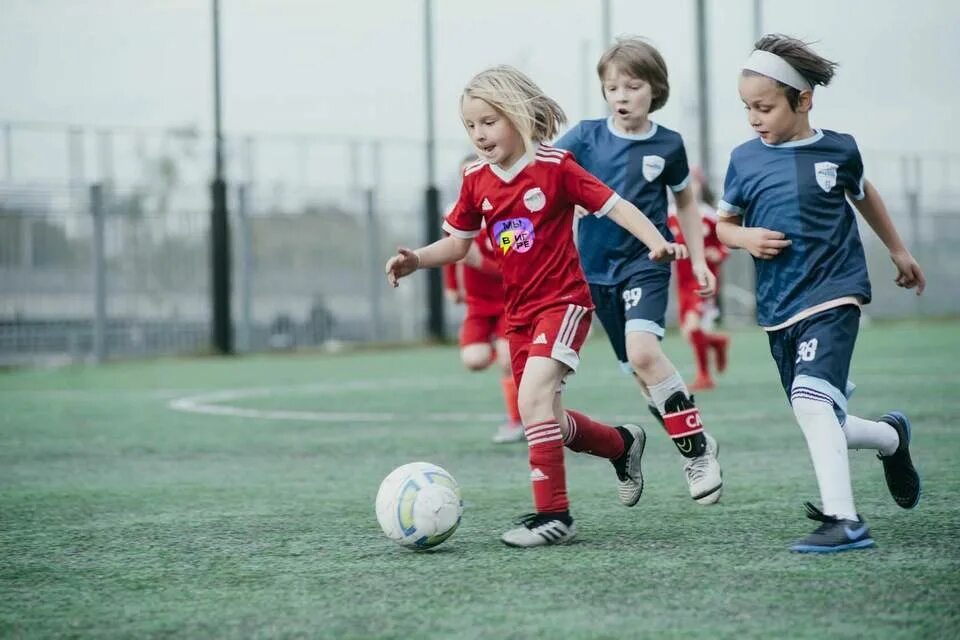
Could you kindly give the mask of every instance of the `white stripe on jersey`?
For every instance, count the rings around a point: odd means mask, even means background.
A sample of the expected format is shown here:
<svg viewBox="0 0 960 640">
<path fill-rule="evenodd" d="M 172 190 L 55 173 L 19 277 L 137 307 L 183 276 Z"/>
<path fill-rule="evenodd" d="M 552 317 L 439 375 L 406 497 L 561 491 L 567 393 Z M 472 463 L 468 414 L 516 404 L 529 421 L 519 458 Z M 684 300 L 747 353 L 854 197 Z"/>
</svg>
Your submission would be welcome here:
<svg viewBox="0 0 960 640">
<path fill-rule="evenodd" d="M 484 160 L 480 160 L 465 167 L 463 175 L 469 175 L 479 170 L 486 164 Z"/>
<path fill-rule="evenodd" d="M 562 158 L 570 152 L 566 150 L 554 147 L 547 145 L 541 145 L 537 151 L 539 152 L 556 155 Z"/>
</svg>

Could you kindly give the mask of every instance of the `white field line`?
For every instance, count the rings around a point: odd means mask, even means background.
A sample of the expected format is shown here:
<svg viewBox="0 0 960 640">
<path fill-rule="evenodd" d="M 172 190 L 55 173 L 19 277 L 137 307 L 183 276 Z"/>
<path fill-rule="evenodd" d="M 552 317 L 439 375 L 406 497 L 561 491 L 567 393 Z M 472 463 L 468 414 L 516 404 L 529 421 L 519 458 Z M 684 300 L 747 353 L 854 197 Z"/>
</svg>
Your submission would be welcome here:
<svg viewBox="0 0 960 640">
<path fill-rule="evenodd" d="M 349 381 L 338 383 L 326 383 L 224 390 L 177 398 L 168 403 L 169 409 L 190 413 L 252 419 L 334 423 L 384 423 L 396 421 L 411 421 L 441 423 L 464 423 L 479 422 L 494 423 L 503 420 L 504 415 L 496 413 L 449 412 L 402 413 L 396 412 L 335 412 L 245 408 L 228 404 L 236 401 L 289 395 L 291 391 L 321 394 L 337 393 L 347 391 L 397 391 L 401 390 L 426 391 L 463 387 L 462 381 L 423 378 L 418 380 L 400 381 Z M 619 424 L 640 419 L 649 426 L 653 419 L 639 407 L 637 413 L 629 415 L 601 416 Z M 724 422 L 737 420 L 744 421 L 767 418 L 770 413 L 754 411 L 725 416 Z M 714 422 L 708 414 L 703 417 L 708 424 Z"/>
</svg>

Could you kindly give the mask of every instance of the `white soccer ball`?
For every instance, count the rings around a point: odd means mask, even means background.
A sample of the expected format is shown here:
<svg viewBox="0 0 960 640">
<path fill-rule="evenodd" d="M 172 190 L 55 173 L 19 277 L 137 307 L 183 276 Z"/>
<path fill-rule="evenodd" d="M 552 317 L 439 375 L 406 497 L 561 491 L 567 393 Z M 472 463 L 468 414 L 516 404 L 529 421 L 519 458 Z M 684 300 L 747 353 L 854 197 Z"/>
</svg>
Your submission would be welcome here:
<svg viewBox="0 0 960 640">
<path fill-rule="evenodd" d="M 450 537 L 458 527 L 463 510 L 463 505 L 459 485 L 449 473 L 439 466 L 426 462 L 414 462 L 400 466 L 389 474 L 381 483 L 376 500 L 376 513 L 379 524 L 387 537 L 405 547 L 420 550 L 435 547 Z"/>
</svg>

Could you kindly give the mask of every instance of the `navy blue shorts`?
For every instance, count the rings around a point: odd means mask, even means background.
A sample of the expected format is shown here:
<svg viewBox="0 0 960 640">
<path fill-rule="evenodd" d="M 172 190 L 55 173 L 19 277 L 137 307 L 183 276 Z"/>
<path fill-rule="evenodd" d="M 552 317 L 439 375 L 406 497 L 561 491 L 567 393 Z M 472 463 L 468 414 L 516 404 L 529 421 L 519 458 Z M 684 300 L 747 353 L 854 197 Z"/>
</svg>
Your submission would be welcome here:
<svg viewBox="0 0 960 640">
<path fill-rule="evenodd" d="M 670 272 L 658 271 L 637 274 L 616 285 L 603 285 L 589 284 L 593 302 L 596 308 L 595 313 L 607 334 L 612 347 L 623 368 L 630 371 L 626 351 L 625 337 L 628 332 L 645 331 L 655 335 L 662 339 L 664 335 L 666 309 L 668 301 Z"/>
<path fill-rule="evenodd" d="M 848 380 L 850 365 L 859 328 L 860 308 L 855 305 L 844 305 L 818 313 L 781 330 L 768 333 L 771 353 L 778 367 L 782 385 L 788 397 L 805 397 L 832 402 L 841 425 L 846 421 L 847 401 L 855 386 Z"/>
</svg>

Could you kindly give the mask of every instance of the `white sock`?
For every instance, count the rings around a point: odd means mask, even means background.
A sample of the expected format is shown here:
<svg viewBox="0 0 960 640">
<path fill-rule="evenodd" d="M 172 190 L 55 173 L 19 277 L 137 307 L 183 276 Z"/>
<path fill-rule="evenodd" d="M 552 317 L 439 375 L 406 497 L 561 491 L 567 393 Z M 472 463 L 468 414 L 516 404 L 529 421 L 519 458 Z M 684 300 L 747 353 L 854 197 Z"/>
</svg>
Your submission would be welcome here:
<svg viewBox="0 0 960 640">
<path fill-rule="evenodd" d="M 668 377 L 664 380 L 654 385 L 648 385 L 648 389 L 653 403 L 662 415 L 666 414 L 665 407 L 665 403 L 672 395 L 678 391 L 682 391 L 688 398 L 690 394 L 679 373 L 675 371 L 672 375 Z"/>
<path fill-rule="evenodd" d="M 848 414 L 845 422 L 844 429 L 849 449 L 875 449 L 882 455 L 886 456 L 894 453 L 899 445 L 899 434 L 892 426 L 885 422 L 867 420 Z"/>
<path fill-rule="evenodd" d="M 832 405 L 821 401 L 796 396 L 792 401 L 794 413 L 805 437 L 819 486 L 824 513 L 841 519 L 858 520 L 853 498 L 849 469 L 846 438 L 834 412 Z"/>
<path fill-rule="evenodd" d="M 641 394 L 650 408 L 657 409 L 657 405 L 653 400 L 650 393 L 649 389 L 645 383 L 643 383 L 637 376 L 636 380 L 640 388 Z"/>
</svg>

